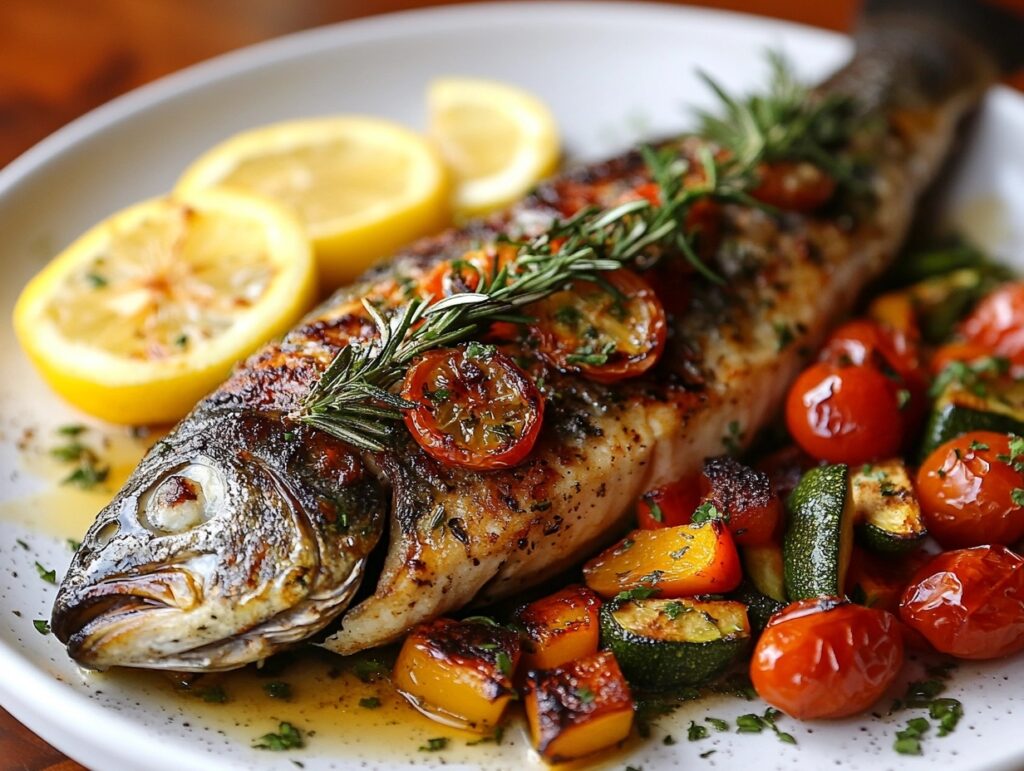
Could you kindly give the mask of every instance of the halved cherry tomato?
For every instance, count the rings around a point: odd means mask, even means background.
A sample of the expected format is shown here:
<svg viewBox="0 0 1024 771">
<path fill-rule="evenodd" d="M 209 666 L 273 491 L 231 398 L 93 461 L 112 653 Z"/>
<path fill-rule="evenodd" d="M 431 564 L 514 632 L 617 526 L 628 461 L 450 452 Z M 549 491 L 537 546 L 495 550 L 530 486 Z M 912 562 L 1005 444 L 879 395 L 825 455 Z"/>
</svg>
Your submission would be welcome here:
<svg viewBox="0 0 1024 771">
<path fill-rule="evenodd" d="M 782 517 L 782 503 L 773 490 L 767 473 L 749 467 L 727 456 L 706 460 L 700 480 L 702 500 L 712 503 L 718 510 L 727 516 L 727 526 L 738 545 L 759 545 L 772 542 L 780 525 Z"/>
<path fill-rule="evenodd" d="M 866 365 L 874 366 L 892 379 L 897 385 L 897 394 L 902 388 L 907 392 L 900 405 L 905 417 L 904 422 L 906 430 L 914 428 L 924 416 L 927 406 L 928 377 L 921 363 L 920 354 L 916 344 L 906 334 L 869 319 L 857 319 L 846 323 L 833 332 L 822 352 L 821 360 L 843 364 Z"/>
<path fill-rule="evenodd" d="M 904 433 L 904 418 L 901 410 L 897 384 L 873 366 L 845 366 L 827 363 L 817 363 L 804 370 L 790 389 L 786 405 L 786 422 L 793 439 L 813 457 L 835 463 L 854 464 L 896 455 L 903 443 Z"/>
<path fill-rule="evenodd" d="M 405 412 L 405 421 L 414 438 L 427 453 L 441 461 L 479 470 L 505 468 L 517 465 L 525 459 L 536 441 L 541 426 L 544 406 L 543 396 L 532 381 L 510 358 L 491 347 L 472 343 L 461 348 L 435 349 L 424 354 L 406 374 L 402 397 L 418 406 Z"/>
<path fill-rule="evenodd" d="M 621 269 L 603 275 L 603 282 L 576 281 L 570 289 L 556 293 L 528 307 L 525 311 L 537 318 L 531 333 L 541 356 L 563 371 L 578 372 L 595 381 L 609 383 L 643 374 L 655 364 L 664 348 L 667 331 L 665 312 L 655 293 L 645 280 L 632 271 Z"/>
<path fill-rule="evenodd" d="M 1017 501 L 1024 502 L 1024 476 L 1018 468 L 1024 461 L 1024 456 L 1011 453 L 1008 435 L 987 431 L 971 432 L 946 442 L 929 455 L 919 469 L 916 482 L 919 500 L 929 532 L 946 548 L 958 548 L 988 544 L 1012 544 L 1024 536 L 1024 506 Z M 1014 450 L 1021 450 L 1020 443 L 1015 441 Z"/>
<path fill-rule="evenodd" d="M 932 356 L 930 364 L 931 373 L 937 376 L 950 364 L 954 362 L 962 362 L 968 364 L 993 355 L 991 350 L 976 343 L 954 341 L 943 345 L 936 350 Z"/>
<path fill-rule="evenodd" d="M 1024 281 L 1004 285 L 984 298 L 961 325 L 961 332 L 967 341 L 987 349 L 993 354 L 1009 358 L 1016 365 L 1024 365 Z"/>
<path fill-rule="evenodd" d="M 515 248 L 507 243 L 468 252 L 459 259 L 442 261 L 424 278 L 421 287 L 421 295 L 432 297 L 436 300 L 456 294 L 477 291 L 483 282 L 488 285 L 497 277 L 500 271 L 514 261 L 517 253 Z M 513 340 L 519 337 L 519 326 L 508 322 L 498 321 L 492 324 L 487 335 L 488 340 L 503 341 Z"/>
<path fill-rule="evenodd" d="M 921 634 L 939 651 L 967 659 L 989 659 L 1002 657 L 1024 650 L 1024 559 L 1002 546 L 994 545 L 947 552 L 937 556 L 920 570 L 901 600 L 900 615 L 904 622 Z"/>
<path fill-rule="evenodd" d="M 692 516 L 700 501 L 698 483 L 695 478 L 685 478 L 676 482 L 656 488 L 643 494 L 637 502 L 636 507 L 638 527 L 642 529 L 655 529 L 689 524 Z"/>
<path fill-rule="evenodd" d="M 819 208 L 830 200 L 836 189 L 836 180 L 828 172 L 809 162 L 778 162 L 760 164 L 757 170 L 758 184 L 751 192 L 752 196 L 765 203 L 780 209 L 808 213 Z"/>
<path fill-rule="evenodd" d="M 840 718 L 864 711 L 879 699 L 897 676 L 903 663 L 903 640 L 897 619 L 888 612 L 859 606 L 838 598 L 814 598 L 793 603 L 772 617 L 755 648 L 750 667 L 751 680 L 757 693 L 769 704 L 798 719 Z"/>
</svg>

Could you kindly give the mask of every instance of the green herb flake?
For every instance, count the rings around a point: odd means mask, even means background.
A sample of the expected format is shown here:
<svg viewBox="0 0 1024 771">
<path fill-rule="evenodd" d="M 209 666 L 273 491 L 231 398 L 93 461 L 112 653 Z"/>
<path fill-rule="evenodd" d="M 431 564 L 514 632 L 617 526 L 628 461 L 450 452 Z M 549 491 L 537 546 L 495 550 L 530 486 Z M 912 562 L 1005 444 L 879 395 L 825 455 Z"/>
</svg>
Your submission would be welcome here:
<svg viewBox="0 0 1024 771">
<path fill-rule="evenodd" d="M 665 735 L 662 741 L 663 745 L 668 746 L 672 746 L 677 743 L 672 735 L 668 734 L 669 735 Z"/>
<path fill-rule="evenodd" d="M 710 501 L 705 501 L 699 505 L 692 515 L 691 524 L 701 524 L 715 520 L 720 520 L 724 522 L 728 522 L 728 515 L 722 512 Z"/>
<path fill-rule="evenodd" d="M 659 592 L 658 588 L 651 586 L 640 586 L 620 592 L 613 598 L 613 602 L 623 602 L 641 600 L 649 598 Z"/>
<path fill-rule="evenodd" d="M 728 731 L 730 727 L 728 721 L 719 718 L 706 716 L 705 721 L 717 731 L 721 732 Z"/>
<path fill-rule="evenodd" d="M 575 691 L 575 695 L 581 704 L 590 704 L 594 702 L 596 697 L 592 690 L 585 686 L 580 686 Z"/>
<path fill-rule="evenodd" d="M 381 699 L 375 696 L 361 698 L 359 701 L 359 706 L 366 709 L 376 709 L 382 706 Z"/>
<path fill-rule="evenodd" d="M 23 549 L 27 551 L 31 548 L 29 546 L 25 541 L 21 539 L 15 539 L 15 543 Z"/>
<path fill-rule="evenodd" d="M 43 619 L 37 619 L 32 622 L 34 627 L 36 631 L 43 635 L 48 635 L 51 630 L 49 623 Z"/>
<path fill-rule="evenodd" d="M 963 715 L 963 707 L 960 701 L 950 698 L 940 698 L 934 700 L 929 707 L 929 716 L 934 720 L 938 721 L 938 736 L 943 737 L 951 733 L 956 727 Z"/>
<path fill-rule="evenodd" d="M 691 720 L 687 732 L 687 737 L 689 741 L 697 741 L 707 738 L 709 734 L 706 727 Z"/>
<path fill-rule="evenodd" d="M 903 412 L 910 403 L 912 397 L 911 393 L 908 389 L 902 388 L 896 391 L 898 409 Z"/>
<path fill-rule="evenodd" d="M 1014 504 L 1019 507 L 1024 507 L 1024 489 L 1018 488 L 1014 488 L 1011 492 L 1011 499 Z"/>
<path fill-rule="evenodd" d="M 289 683 L 281 681 L 274 681 L 263 684 L 263 689 L 266 694 L 272 698 L 283 700 L 289 700 L 292 696 L 292 689 Z"/>
<path fill-rule="evenodd" d="M 913 718 L 908 721 L 906 728 L 897 732 L 893 747 L 895 751 L 901 754 L 914 755 L 921 755 L 921 744 L 920 739 L 930 727 L 929 722 L 924 718 Z"/>
<path fill-rule="evenodd" d="M 419 751 L 430 752 L 436 752 L 444 750 L 449 745 L 449 739 L 446 737 L 435 737 L 427 740 L 427 744 L 419 747 Z"/>
<path fill-rule="evenodd" d="M 51 584 L 56 584 L 56 574 L 55 570 L 49 570 L 42 565 L 37 560 L 34 564 L 40 578 L 44 581 Z"/>
<path fill-rule="evenodd" d="M 652 497 L 645 497 L 648 507 L 648 514 L 651 519 L 659 523 L 664 522 L 664 515 L 662 509 Z"/>
<path fill-rule="evenodd" d="M 671 620 L 675 620 L 684 613 L 691 612 L 692 608 L 685 605 L 681 602 L 677 601 L 673 601 L 662 606 L 660 612 Z"/>
<path fill-rule="evenodd" d="M 737 733 L 761 733 L 765 726 L 761 717 L 752 713 L 741 715 L 736 718 Z"/>
<path fill-rule="evenodd" d="M 513 670 L 513 664 L 509 655 L 504 651 L 498 651 L 496 658 L 496 666 L 501 674 L 506 677 L 511 677 Z"/>
<path fill-rule="evenodd" d="M 69 549 L 73 552 L 77 552 L 81 547 L 81 542 L 71 538 L 66 539 L 66 543 Z"/>
<path fill-rule="evenodd" d="M 219 685 L 215 685 L 198 690 L 197 693 L 204 702 L 222 704 L 228 702 L 228 696 L 224 688 Z"/>
<path fill-rule="evenodd" d="M 80 424 L 67 424 L 57 428 L 56 433 L 63 436 L 74 437 L 79 435 L 85 431 L 86 427 Z"/>
<path fill-rule="evenodd" d="M 304 748 L 305 744 L 300 731 L 289 722 L 280 722 L 277 733 L 268 733 L 259 738 L 253 746 L 254 748 L 272 751 L 286 751 L 292 749 Z"/>
</svg>

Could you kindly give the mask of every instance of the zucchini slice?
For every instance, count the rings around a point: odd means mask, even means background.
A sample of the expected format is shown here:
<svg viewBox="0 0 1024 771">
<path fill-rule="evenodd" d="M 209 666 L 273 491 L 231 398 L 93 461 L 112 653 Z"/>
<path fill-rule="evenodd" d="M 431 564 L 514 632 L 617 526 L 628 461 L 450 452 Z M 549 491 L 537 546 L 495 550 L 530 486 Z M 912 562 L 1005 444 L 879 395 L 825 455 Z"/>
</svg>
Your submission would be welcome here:
<svg viewBox="0 0 1024 771">
<path fill-rule="evenodd" d="M 945 442 L 971 431 L 989 431 L 1024 435 L 1024 381 L 1012 380 L 995 374 L 987 376 L 979 374 L 977 382 L 969 386 L 956 382 L 950 383 L 937 398 L 926 428 L 921 449 L 922 460 Z"/>
<path fill-rule="evenodd" d="M 746 605 L 732 601 L 701 601 L 686 599 L 673 600 L 648 598 L 603 605 L 601 612 L 602 644 L 614 654 L 628 680 L 639 687 L 657 690 L 702 684 L 716 677 L 747 651 L 751 637 Z"/>
<path fill-rule="evenodd" d="M 741 547 L 741 554 L 746 574 L 759 593 L 782 603 L 787 601 L 785 586 L 783 554 L 780 546 L 774 543 Z"/>
<path fill-rule="evenodd" d="M 848 467 L 844 463 L 815 467 L 805 474 L 788 500 L 789 520 L 783 543 L 783 557 L 786 594 L 790 601 L 826 596 L 843 596 L 844 582 L 852 548 L 855 515 Z"/>
<path fill-rule="evenodd" d="M 899 458 L 882 462 L 864 465 L 853 474 L 851 479 L 857 538 L 863 547 L 876 552 L 894 554 L 902 554 L 917 548 L 928 534 L 906 465 Z"/>
<path fill-rule="evenodd" d="M 771 617 L 785 608 L 787 603 L 766 595 L 759 591 L 751 580 L 745 579 L 728 597 L 746 606 L 750 625 L 755 634 L 759 634 L 764 630 Z"/>
</svg>

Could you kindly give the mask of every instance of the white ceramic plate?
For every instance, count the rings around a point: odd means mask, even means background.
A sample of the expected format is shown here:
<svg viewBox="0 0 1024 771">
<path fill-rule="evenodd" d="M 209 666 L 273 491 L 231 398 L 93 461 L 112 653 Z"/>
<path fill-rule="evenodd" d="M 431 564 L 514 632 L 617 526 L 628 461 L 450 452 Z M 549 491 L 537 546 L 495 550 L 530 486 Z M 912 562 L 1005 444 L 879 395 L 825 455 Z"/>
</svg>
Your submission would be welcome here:
<svg viewBox="0 0 1024 771">
<path fill-rule="evenodd" d="M 730 86 L 757 85 L 764 73 L 763 49 L 779 46 L 810 79 L 829 73 L 851 50 L 847 40 L 831 33 L 750 17 L 649 4 L 580 4 L 474 6 L 410 13 L 315 30 L 254 47 L 184 71 L 105 106 L 61 130 L 0 172 L 0 310 L 8 315 L 19 289 L 47 258 L 91 224 L 126 204 L 168 189 L 183 166 L 201 151 L 235 131 L 279 119 L 334 112 L 368 112 L 422 127 L 424 86 L 433 75 L 481 75 L 523 85 L 553 105 L 571 154 L 588 157 L 611 153 L 642 136 L 670 133 L 688 125 L 687 105 L 708 101 L 693 72 L 698 64 Z M 55 746 L 95 768 L 293 768 L 292 759 L 309 769 L 390 766 L 412 762 L 514 768 L 538 765 L 519 730 L 502 746 L 463 747 L 429 755 L 415 751 L 423 737 L 445 733 L 433 727 L 399 725 L 373 735 L 358 729 L 358 718 L 329 704 L 305 750 L 284 755 L 251 750 L 250 741 L 286 718 L 307 729 L 314 721 L 310 699 L 250 713 L 244 703 L 216 706 L 177 697 L 158 679 L 87 674 L 73 666 L 54 637 L 37 634 L 30 621 L 48 616 L 54 588 L 37 577 L 34 561 L 62 572 L 70 556 L 61 536 L 79 536 L 85 522 L 55 513 L 55 507 L 89 511 L 100 501 L 74 492 L 53 497 L 55 467 L 43 460 L 57 424 L 83 420 L 47 391 L 17 348 L 8 323 L 0 327 L 0 606 L 0 702 Z M 733 718 L 760 705 L 721 700 L 689 706 L 661 722 L 652 741 L 635 743 L 607 763 L 617 766 L 712 768 L 922 768 L 941 762 L 961 770 L 1024 767 L 1015 700 L 1024 660 L 960 668 L 949 688 L 967 710 L 959 729 L 949 738 L 931 738 L 921 759 L 898 756 L 891 749 L 893 735 L 909 715 L 811 725 L 785 724 L 800 744 L 792 748 L 769 736 L 722 734 L 693 744 L 685 740 L 688 720 L 710 714 Z M 950 211 L 1001 257 L 1022 262 L 1024 227 L 1024 99 L 998 88 L 990 95 L 948 197 Z M 663 733 L 673 733 L 680 743 L 662 745 Z"/>
</svg>

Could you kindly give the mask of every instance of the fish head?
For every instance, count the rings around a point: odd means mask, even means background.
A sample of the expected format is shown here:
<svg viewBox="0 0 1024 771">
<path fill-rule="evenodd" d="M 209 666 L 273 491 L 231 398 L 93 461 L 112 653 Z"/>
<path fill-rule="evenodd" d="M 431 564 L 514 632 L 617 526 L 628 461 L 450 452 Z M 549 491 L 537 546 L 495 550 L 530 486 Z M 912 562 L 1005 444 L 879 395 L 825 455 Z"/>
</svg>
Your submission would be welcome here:
<svg viewBox="0 0 1024 771">
<path fill-rule="evenodd" d="M 279 420 L 257 414 L 229 414 L 190 419 L 152 449 L 112 502 L 101 512 L 83 540 L 60 587 L 53 610 L 52 628 L 74 659 L 89 667 L 125 666 L 203 671 L 234 668 L 263 658 L 320 630 L 345 609 L 359 585 L 366 557 L 381 535 L 385 505 L 381 489 L 356 452 L 333 437 L 305 426 L 287 426 Z"/>
</svg>

